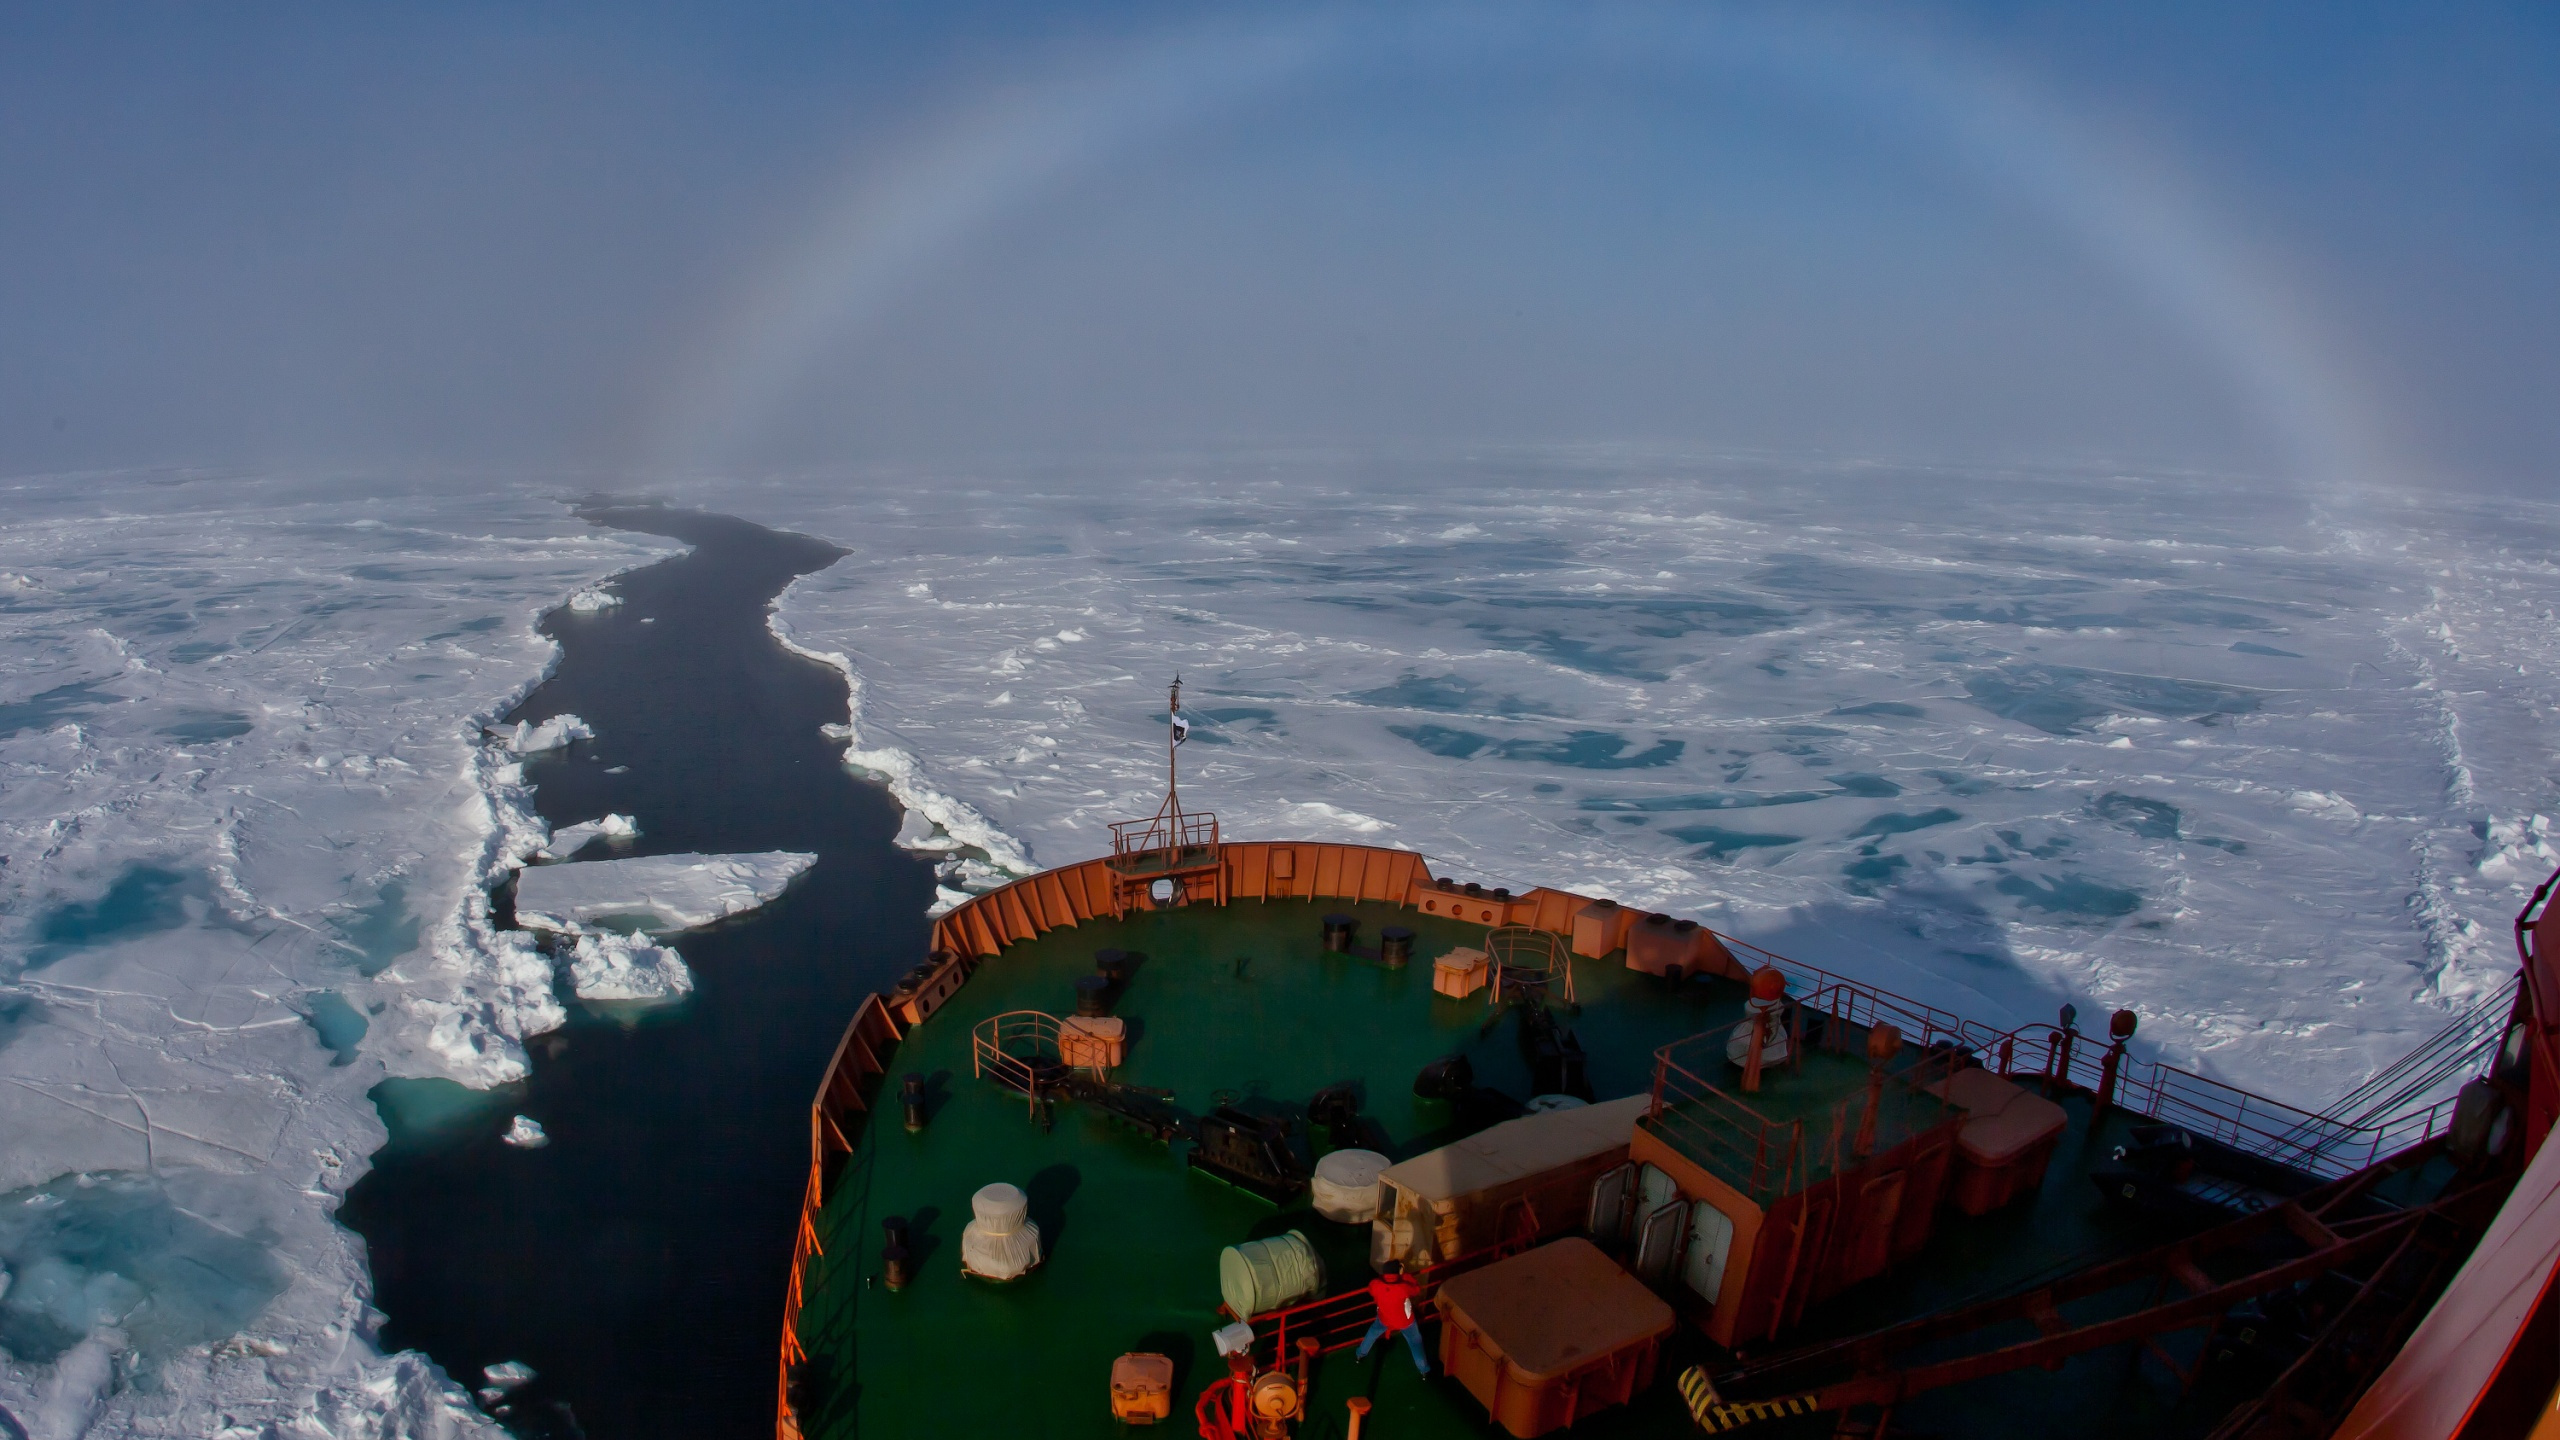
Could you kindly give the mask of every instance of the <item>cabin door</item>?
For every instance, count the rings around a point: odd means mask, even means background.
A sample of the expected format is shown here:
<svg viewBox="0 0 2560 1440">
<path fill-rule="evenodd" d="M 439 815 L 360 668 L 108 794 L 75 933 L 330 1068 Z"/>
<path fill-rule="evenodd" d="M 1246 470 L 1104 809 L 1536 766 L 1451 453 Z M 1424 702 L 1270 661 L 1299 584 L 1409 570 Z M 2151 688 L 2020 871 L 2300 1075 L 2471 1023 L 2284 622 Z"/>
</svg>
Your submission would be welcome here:
<svg viewBox="0 0 2560 1440">
<path fill-rule="evenodd" d="M 1638 1168 L 1635 1162 L 1626 1162 L 1604 1172 L 1594 1181 L 1586 1227 L 1593 1241 L 1606 1247 L 1612 1247 L 1622 1242 L 1626 1235 L 1631 1197 Z"/>
<path fill-rule="evenodd" d="M 1690 1206 L 1675 1198 L 1647 1210 L 1638 1225 L 1632 1271 L 1638 1278 L 1649 1283 L 1659 1282 L 1673 1274 L 1680 1262 L 1682 1245 L 1687 1233 Z"/>
</svg>

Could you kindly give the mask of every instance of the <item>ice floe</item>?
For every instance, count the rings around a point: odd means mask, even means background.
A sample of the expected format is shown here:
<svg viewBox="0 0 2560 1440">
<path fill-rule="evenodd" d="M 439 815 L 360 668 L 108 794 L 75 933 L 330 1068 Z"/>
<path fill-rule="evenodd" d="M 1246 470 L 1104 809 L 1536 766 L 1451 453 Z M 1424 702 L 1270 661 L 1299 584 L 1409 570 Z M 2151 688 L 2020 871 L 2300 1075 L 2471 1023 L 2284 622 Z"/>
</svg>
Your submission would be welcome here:
<svg viewBox="0 0 2560 1440">
<path fill-rule="evenodd" d="M 516 896 L 517 922 L 530 928 L 573 933 L 600 927 L 630 929 L 654 935 L 697 929 L 770 902 L 815 861 L 817 856 L 799 851 L 718 855 L 680 854 L 546 865 L 525 869 L 519 877 Z"/>
<path fill-rule="evenodd" d="M 563 713 L 538 722 L 522 721 L 492 732 L 509 752 L 519 755 L 530 755 L 564 747 L 577 741 L 594 738 L 594 731 L 579 716 Z"/>
<path fill-rule="evenodd" d="M 577 996 L 586 1001 L 660 1003 L 681 999 L 695 988 L 691 971 L 672 947 L 648 944 L 626 935 L 603 933 L 576 936 L 568 973 Z"/>
<path fill-rule="evenodd" d="M 529 1116 L 519 1114 L 514 1116 L 508 1128 L 500 1137 L 503 1143 L 516 1148 L 531 1149 L 544 1147 L 550 1143 L 550 1139 L 543 1127 Z"/>
<path fill-rule="evenodd" d="M 620 843 L 638 838 L 640 831 L 634 816 L 609 814 L 598 820 L 576 823 L 555 829 L 544 849 L 545 854 L 556 858 L 565 859 L 574 855 L 590 841 L 599 838 Z"/>
<path fill-rule="evenodd" d="M 590 587 L 580 590 L 571 596 L 567 603 L 570 610 L 583 613 L 591 613 L 619 606 L 624 602 L 621 596 L 601 587 Z"/>
</svg>

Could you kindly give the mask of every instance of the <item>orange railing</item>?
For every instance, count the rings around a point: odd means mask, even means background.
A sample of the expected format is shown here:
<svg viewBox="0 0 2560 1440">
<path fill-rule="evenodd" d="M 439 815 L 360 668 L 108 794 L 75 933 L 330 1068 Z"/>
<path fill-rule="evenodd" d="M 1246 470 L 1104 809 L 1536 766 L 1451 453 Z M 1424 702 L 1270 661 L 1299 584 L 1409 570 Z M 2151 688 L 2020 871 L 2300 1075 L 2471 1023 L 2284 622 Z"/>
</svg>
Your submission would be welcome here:
<svg viewBox="0 0 2560 1440">
<path fill-rule="evenodd" d="M 1852 1150 L 1863 1133 L 1870 1154 L 1882 1152 L 1949 1120 L 1953 1111 L 1926 1090 L 1948 1078 L 1961 1062 L 1953 1050 L 1923 1051 L 1916 1062 L 1898 1065 L 1881 1079 L 1871 1129 L 1865 1090 L 1852 1090 L 1822 1112 L 1779 1121 L 1706 1079 L 1702 1071 L 1721 1073 L 1726 1062 L 1727 1030 L 1720 1028 L 1658 1049 L 1651 1104 L 1644 1122 L 1649 1130 L 1743 1194 L 1764 1204 L 1842 1171 L 1856 1161 Z M 1790 1006 L 1790 1063 L 1800 1060 L 1806 1040 L 1802 1006 Z M 1845 1026 L 1825 1026 L 1818 1042 L 1828 1050 L 1846 1050 Z"/>
<path fill-rule="evenodd" d="M 1113 838 L 1113 867 L 1125 873 L 1166 870 L 1216 862 L 1219 857 L 1219 825 L 1214 812 L 1169 810 L 1143 820 L 1114 823 L 1111 827 Z"/>
<path fill-rule="evenodd" d="M 2165 1063 L 2136 1059 L 2101 1035 L 2039 1022 L 2001 1030 L 1719 934 L 1724 944 L 1748 965 L 1776 965 L 1809 991 L 1802 1005 L 1863 1027 L 1881 1021 L 1896 1025 L 1910 1042 L 1969 1051 L 1984 1065 L 2007 1077 L 2036 1077 L 2061 1087 L 2103 1096 L 2115 1106 L 2328 1179 L 2344 1176 L 2450 1128 L 2454 1101 L 2450 1096 L 2373 1120 L 2345 1120 L 2304 1110 Z"/>
</svg>

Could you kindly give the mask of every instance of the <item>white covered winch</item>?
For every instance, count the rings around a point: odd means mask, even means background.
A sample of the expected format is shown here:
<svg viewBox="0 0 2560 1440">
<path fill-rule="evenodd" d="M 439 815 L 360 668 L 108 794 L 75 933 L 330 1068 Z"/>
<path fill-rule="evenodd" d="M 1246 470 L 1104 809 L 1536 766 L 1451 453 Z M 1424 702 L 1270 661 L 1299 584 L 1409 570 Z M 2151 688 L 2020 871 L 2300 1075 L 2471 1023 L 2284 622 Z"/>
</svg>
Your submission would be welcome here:
<svg viewBox="0 0 2560 1440">
<path fill-rule="evenodd" d="M 1316 1163 L 1310 1184 L 1313 1208 L 1326 1219 L 1344 1223 L 1368 1223 L 1374 1219 L 1379 1205 L 1379 1175 L 1393 1162 L 1381 1153 L 1363 1149 L 1342 1149 L 1330 1152 Z"/>
<path fill-rule="evenodd" d="M 1038 1265 L 1042 1258 L 1039 1226 L 1027 1219 L 1028 1197 L 1019 1187 L 999 1181 L 979 1189 L 972 1198 L 973 1219 L 964 1229 L 961 1239 L 961 1263 L 963 1272 L 992 1280 L 1014 1280 Z"/>
</svg>

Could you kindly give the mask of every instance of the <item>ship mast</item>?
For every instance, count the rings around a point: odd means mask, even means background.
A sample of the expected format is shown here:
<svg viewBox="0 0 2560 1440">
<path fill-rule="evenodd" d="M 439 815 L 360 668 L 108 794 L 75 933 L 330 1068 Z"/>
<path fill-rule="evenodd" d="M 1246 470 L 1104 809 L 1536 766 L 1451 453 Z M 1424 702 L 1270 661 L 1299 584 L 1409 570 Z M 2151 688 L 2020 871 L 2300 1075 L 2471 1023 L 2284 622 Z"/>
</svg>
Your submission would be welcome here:
<svg viewBox="0 0 2560 1440">
<path fill-rule="evenodd" d="M 1181 715 L 1180 696 L 1181 682 L 1178 673 L 1171 683 L 1169 698 L 1168 725 L 1168 793 L 1164 813 L 1175 818 L 1180 815 L 1178 795 L 1178 748 L 1186 736 L 1187 726 Z"/>
</svg>

